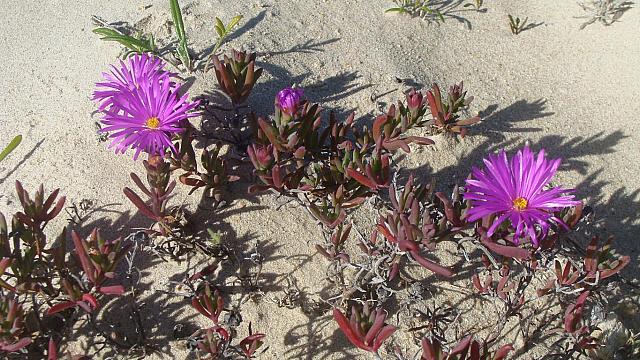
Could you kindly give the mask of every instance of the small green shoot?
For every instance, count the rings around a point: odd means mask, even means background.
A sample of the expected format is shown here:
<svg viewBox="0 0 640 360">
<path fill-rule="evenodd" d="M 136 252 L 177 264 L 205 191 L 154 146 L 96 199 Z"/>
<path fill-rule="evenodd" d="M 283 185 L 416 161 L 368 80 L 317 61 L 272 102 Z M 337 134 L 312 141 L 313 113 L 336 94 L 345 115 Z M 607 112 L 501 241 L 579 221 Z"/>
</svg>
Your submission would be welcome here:
<svg viewBox="0 0 640 360">
<path fill-rule="evenodd" d="M 96 16 L 92 16 L 92 21 L 97 27 L 91 32 L 101 36 L 100 40 L 109 41 L 113 41 L 118 43 L 125 47 L 126 50 L 122 57 L 125 58 L 132 54 L 151 53 L 158 55 L 158 50 L 156 46 L 152 35 L 145 36 L 140 32 L 135 36 L 131 36 L 126 34 L 112 26 L 102 19 Z"/>
<path fill-rule="evenodd" d="M 209 234 L 209 239 L 210 243 L 214 246 L 220 246 L 221 244 L 222 234 L 219 232 L 212 230 L 214 229 L 208 228 L 207 227 L 208 236 Z"/>
<path fill-rule="evenodd" d="M 225 39 L 238 24 L 243 17 L 242 15 L 238 15 L 233 17 L 229 23 L 225 26 L 223 22 L 217 17 L 215 18 L 216 22 L 215 26 L 215 30 L 218 35 L 218 39 L 215 45 L 210 54 L 204 69 L 206 73 L 208 69 L 213 57 L 221 47 Z"/>
<path fill-rule="evenodd" d="M 513 16 L 509 14 L 508 16 L 509 20 L 509 24 L 512 34 L 517 35 L 522 32 L 525 28 L 528 18 L 524 18 L 526 19 L 522 20 L 518 17 L 514 18 Z"/>
<path fill-rule="evenodd" d="M 22 140 L 22 136 L 20 135 L 16 135 L 12 140 L 0 153 L 0 162 L 4 160 L 21 142 Z"/>
<path fill-rule="evenodd" d="M 393 0 L 397 6 L 386 10 L 385 13 L 392 13 L 407 14 L 425 19 L 426 20 L 435 20 L 436 24 L 438 21 L 443 22 L 445 21 L 444 15 L 438 10 L 433 8 L 432 0 Z"/>
<path fill-rule="evenodd" d="M 189 70 L 191 70 L 191 60 L 188 49 L 187 43 L 187 39 L 184 27 L 184 21 L 183 23 L 182 13 L 179 5 L 178 0 L 170 0 L 171 13 L 175 29 L 179 40 L 177 50 L 176 48 L 177 57 L 185 67 Z"/>
</svg>

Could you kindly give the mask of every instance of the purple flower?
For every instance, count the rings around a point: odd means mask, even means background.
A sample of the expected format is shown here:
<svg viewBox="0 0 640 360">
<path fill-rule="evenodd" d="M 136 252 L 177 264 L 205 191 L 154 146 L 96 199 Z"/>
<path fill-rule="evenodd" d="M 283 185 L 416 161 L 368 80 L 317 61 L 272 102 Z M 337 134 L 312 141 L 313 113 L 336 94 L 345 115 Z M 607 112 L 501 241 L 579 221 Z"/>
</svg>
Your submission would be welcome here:
<svg viewBox="0 0 640 360">
<path fill-rule="evenodd" d="M 182 121 L 200 114 L 192 111 L 198 106 L 197 102 L 188 102 L 188 94 L 179 96 L 180 86 L 170 80 L 171 74 L 164 70 L 164 64 L 159 59 L 151 58 L 145 55 L 141 55 L 130 59 L 127 65 L 122 62 L 120 71 L 114 68 L 111 74 L 104 74 L 108 82 L 96 84 L 98 88 L 103 88 L 94 92 L 94 99 L 100 103 L 100 109 L 104 112 L 102 132 L 109 132 L 112 139 L 110 146 L 115 148 L 116 153 L 123 153 L 129 148 L 135 149 L 134 160 L 142 151 L 152 154 L 162 154 L 168 148 L 176 151 L 171 141 L 171 135 L 184 131 Z"/>
<path fill-rule="evenodd" d="M 93 95 L 93 99 L 99 102 L 100 106 L 99 110 L 102 111 L 108 107 L 118 103 L 112 99 L 122 92 L 127 90 L 132 91 L 143 83 L 147 83 L 153 79 L 169 79 L 176 75 L 164 69 L 165 65 L 161 59 L 147 54 L 131 56 L 126 63 L 121 60 L 119 69 L 115 65 L 111 65 L 111 72 L 102 74 L 106 81 L 96 83 L 97 88 Z"/>
<path fill-rule="evenodd" d="M 482 170 L 474 168 L 472 172 L 472 178 L 467 180 L 465 199 L 471 200 L 471 207 L 467 213 L 467 220 L 473 222 L 486 216 L 495 215 L 495 220 L 488 230 L 490 237 L 504 221 L 508 220 L 515 230 L 513 242 L 517 244 L 528 235 L 532 242 L 536 247 L 540 240 L 545 237 L 548 232 L 550 225 L 554 223 L 566 227 L 562 220 L 554 216 L 554 212 L 558 211 L 564 208 L 579 205 L 580 201 L 575 201 L 573 195 L 567 195 L 573 191 L 557 187 L 545 189 L 561 163 L 559 159 L 547 161 L 543 149 L 536 156 L 527 146 L 515 155 L 512 159 L 508 159 L 504 150 L 484 160 L 486 169 Z"/>
<path fill-rule="evenodd" d="M 282 111 L 291 116 L 296 112 L 299 105 L 302 99 L 304 93 L 302 89 L 298 88 L 292 88 L 288 87 L 290 88 L 285 88 L 278 93 L 277 98 L 277 104 Z"/>
</svg>

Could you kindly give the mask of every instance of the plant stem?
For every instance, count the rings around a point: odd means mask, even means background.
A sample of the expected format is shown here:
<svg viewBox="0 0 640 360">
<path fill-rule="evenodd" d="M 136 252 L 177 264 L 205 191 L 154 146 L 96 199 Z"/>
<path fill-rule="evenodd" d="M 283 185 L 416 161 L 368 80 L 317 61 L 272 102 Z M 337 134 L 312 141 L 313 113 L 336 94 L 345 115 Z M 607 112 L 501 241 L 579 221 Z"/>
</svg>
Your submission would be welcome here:
<svg viewBox="0 0 640 360">
<path fill-rule="evenodd" d="M 203 71 L 205 74 L 208 70 L 213 57 L 216 56 L 216 52 L 217 52 L 222 44 L 223 38 L 219 38 L 212 51 L 208 58 L 208 59 L 203 70 Z"/>
</svg>

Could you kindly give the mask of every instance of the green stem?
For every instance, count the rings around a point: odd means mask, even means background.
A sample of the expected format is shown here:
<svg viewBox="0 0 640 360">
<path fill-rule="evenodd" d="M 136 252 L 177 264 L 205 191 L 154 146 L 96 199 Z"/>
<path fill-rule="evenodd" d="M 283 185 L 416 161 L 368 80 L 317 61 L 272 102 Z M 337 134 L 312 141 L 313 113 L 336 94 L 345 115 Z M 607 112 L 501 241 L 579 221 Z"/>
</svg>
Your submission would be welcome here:
<svg viewBox="0 0 640 360">
<path fill-rule="evenodd" d="M 205 74 L 208 70 L 213 57 L 215 56 L 217 51 L 218 51 L 222 44 L 223 38 L 221 38 L 223 37 L 219 38 L 212 51 L 208 58 L 208 59 L 203 70 L 203 71 Z"/>
</svg>

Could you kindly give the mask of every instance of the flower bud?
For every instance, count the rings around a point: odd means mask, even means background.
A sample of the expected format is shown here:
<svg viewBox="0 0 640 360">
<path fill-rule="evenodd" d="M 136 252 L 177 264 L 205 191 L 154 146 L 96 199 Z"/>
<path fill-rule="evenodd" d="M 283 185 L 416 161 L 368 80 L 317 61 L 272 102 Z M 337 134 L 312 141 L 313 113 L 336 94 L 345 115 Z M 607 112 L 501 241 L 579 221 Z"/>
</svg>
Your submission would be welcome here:
<svg viewBox="0 0 640 360">
<path fill-rule="evenodd" d="M 303 89 L 289 88 L 285 88 L 278 93 L 277 98 L 277 105 L 282 111 L 284 113 L 292 117 L 297 111 L 298 107 L 302 101 L 303 93 Z"/>
</svg>

